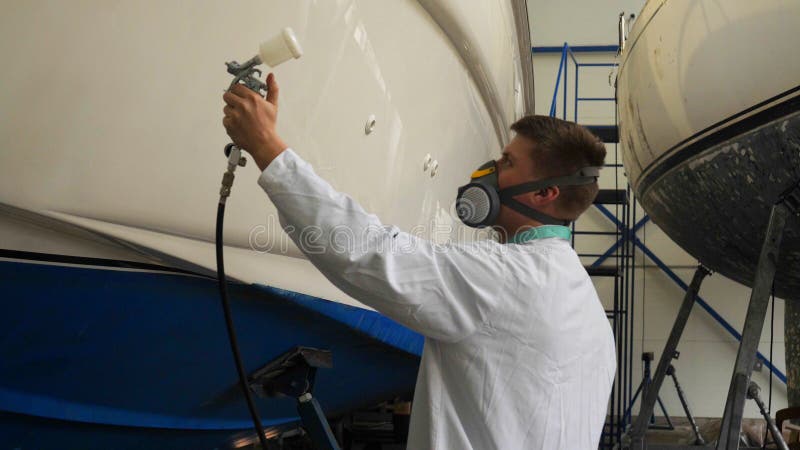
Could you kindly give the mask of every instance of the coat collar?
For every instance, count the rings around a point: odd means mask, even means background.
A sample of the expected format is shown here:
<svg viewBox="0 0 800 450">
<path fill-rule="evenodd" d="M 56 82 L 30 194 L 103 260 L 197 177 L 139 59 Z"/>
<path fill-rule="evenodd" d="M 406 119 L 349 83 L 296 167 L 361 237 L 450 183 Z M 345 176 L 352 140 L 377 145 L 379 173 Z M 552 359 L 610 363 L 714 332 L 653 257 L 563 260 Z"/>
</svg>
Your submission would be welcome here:
<svg viewBox="0 0 800 450">
<path fill-rule="evenodd" d="M 569 227 L 557 225 L 545 225 L 525 230 L 514 235 L 509 241 L 509 243 L 516 244 L 521 244 L 535 239 L 556 238 L 560 238 L 569 241 L 571 238 L 572 233 Z"/>
</svg>

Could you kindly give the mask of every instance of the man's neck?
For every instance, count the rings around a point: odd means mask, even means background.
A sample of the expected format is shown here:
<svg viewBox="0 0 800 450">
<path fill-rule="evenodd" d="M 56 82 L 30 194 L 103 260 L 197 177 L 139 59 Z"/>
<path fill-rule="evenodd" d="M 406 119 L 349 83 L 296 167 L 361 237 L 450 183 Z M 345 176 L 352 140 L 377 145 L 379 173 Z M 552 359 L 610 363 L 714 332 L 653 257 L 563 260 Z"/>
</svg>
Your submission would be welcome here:
<svg viewBox="0 0 800 450">
<path fill-rule="evenodd" d="M 530 220 L 523 223 L 513 225 L 508 227 L 496 226 L 495 230 L 496 229 L 499 233 L 499 242 L 503 244 L 507 243 L 514 236 L 527 230 L 533 228 L 538 227 L 544 225 L 536 220 Z M 510 232 L 506 232 L 505 230 L 511 230 Z"/>
</svg>

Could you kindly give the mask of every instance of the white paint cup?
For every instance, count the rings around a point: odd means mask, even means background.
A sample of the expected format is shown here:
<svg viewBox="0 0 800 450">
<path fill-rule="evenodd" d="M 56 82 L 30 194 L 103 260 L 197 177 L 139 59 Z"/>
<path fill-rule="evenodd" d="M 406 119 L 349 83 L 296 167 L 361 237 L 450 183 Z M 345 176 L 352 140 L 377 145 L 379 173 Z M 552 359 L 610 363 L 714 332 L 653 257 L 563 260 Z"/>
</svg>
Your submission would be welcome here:
<svg viewBox="0 0 800 450">
<path fill-rule="evenodd" d="M 287 27 L 270 39 L 262 43 L 259 48 L 259 56 L 262 62 L 270 67 L 274 67 L 292 58 L 299 58 L 302 54 L 302 49 L 292 29 Z"/>
</svg>

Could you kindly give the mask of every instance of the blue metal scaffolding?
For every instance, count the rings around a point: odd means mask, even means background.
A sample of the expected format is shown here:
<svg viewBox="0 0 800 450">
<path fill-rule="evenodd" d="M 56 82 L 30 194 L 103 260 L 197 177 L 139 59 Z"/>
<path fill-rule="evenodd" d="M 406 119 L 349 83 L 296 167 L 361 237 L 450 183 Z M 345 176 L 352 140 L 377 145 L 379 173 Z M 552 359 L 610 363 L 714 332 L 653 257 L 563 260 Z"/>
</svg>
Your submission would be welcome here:
<svg viewBox="0 0 800 450">
<path fill-rule="evenodd" d="M 577 252 L 582 258 L 598 258 L 587 267 L 587 272 L 594 277 L 611 277 L 614 283 L 612 305 L 606 312 L 613 330 L 617 347 L 617 376 L 610 399 L 608 418 L 601 441 L 601 448 L 612 448 L 615 443 L 619 442 L 628 420 L 625 413 L 631 403 L 632 385 L 633 310 L 633 289 L 635 278 L 633 259 L 634 253 L 629 230 L 636 220 L 631 193 L 618 162 L 618 138 L 615 109 L 615 123 L 610 125 L 589 125 L 588 127 L 606 143 L 614 145 L 615 162 L 604 166 L 613 169 L 615 177 L 615 190 L 602 190 L 598 197 L 605 193 L 605 199 L 596 201 L 594 206 L 605 215 L 609 215 L 618 224 L 613 231 L 579 231 L 573 223 L 573 247 L 576 247 L 576 237 L 588 235 L 613 237 L 617 244 L 602 254 Z M 616 52 L 616 46 L 595 46 L 572 48 L 566 43 L 560 48 L 561 58 L 549 115 L 580 123 L 580 107 L 583 102 L 616 102 L 614 97 L 581 96 L 580 85 L 581 68 L 613 68 L 617 63 L 579 62 L 575 52 Z M 569 89 L 573 89 L 571 118 L 568 110 Z M 534 53 L 553 53 L 552 48 L 534 48 Z M 570 85 L 569 73 L 571 68 L 574 75 L 574 84 Z M 614 205 L 615 212 L 608 209 L 607 205 Z M 562 106 L 559 114 L 559 99 Z"/>
</svg>

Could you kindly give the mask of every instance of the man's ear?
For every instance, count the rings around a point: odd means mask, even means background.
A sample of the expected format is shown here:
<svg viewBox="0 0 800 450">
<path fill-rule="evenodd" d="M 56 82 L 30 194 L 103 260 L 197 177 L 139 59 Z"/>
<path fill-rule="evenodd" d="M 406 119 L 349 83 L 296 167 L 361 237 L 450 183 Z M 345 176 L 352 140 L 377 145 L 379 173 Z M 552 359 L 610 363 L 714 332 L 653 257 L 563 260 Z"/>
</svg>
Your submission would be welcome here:
<svg viewBox="0 0 800 450">
<path fill-rule="evenodd" d="M 534 205 L 539 206 L 545 206 L 551 203 L 557 199 L 560 194 L 559 186 L 551 186 L 532 193 L 530 198 Z"/>
</svg>

